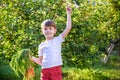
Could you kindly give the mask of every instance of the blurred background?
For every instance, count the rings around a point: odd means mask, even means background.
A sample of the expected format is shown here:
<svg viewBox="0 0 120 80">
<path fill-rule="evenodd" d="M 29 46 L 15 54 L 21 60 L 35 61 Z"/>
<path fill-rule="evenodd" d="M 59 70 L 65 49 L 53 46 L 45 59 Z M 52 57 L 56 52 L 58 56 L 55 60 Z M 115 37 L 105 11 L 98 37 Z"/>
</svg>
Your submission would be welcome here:
<svg viewBox="0 0 120 80">
<path fill-rule="evenodd" d="M 56 37 L 58 35 L 65 29 L 66 25 L 66 11 L 65 9 L 67 5 L 70 5 L 72 9 L 72 29 L 62 46 L 63 46 L 62 50 L 63 66 L 63 80 L 120 80 L 120 1 L 118 0 L 0 0 L 0 79 L 3 80 L 22 80 L 22 77 L 17 77 L 10 67 L 9 64 L 13 55 L 17 54 L 20 50 L 28 48 L 32 51 L 33 55 L 37 57 L 38 55 L 38 45 L 45 39 L 41 32 L 41 22 L 46 19 L 51 19 L 55 21 L 57 28 L 58 33 L 57 31 Z M 40 74 L 40 70 L 41 70 L 40 66 L 36 65 L 35 68 L 36 73 L 35 80 L 39 80 Z"/>
</svg>

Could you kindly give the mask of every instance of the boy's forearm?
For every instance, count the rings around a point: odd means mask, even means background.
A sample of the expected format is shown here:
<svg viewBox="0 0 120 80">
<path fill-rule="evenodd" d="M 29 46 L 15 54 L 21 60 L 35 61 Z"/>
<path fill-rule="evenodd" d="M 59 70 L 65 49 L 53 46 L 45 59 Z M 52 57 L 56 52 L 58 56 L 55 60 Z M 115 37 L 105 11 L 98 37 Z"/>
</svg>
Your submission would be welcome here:
<svg viewBox="0 0 120 80">
<path fill-rule="evenodd" d="M 39 58 L 33 57 L 30 59 L 37 64 L 41 65 L 41 60 Z"/>
<path fill-rule="evenodd" d="M 66 25 L 67 25 L 66 27 L 69 31 L 71 28 L 71 13 L 67 13 L 67 21 Z"/>
<path fill-rule="evenodd" d="M 64 39 L 70 31 L 71 29 L 71 8 L 69 7 L 66 8 L 67 13 L 67 17 L 66 26 L 65 30 L 62 32 L 62 38 Z"/>
</svg>

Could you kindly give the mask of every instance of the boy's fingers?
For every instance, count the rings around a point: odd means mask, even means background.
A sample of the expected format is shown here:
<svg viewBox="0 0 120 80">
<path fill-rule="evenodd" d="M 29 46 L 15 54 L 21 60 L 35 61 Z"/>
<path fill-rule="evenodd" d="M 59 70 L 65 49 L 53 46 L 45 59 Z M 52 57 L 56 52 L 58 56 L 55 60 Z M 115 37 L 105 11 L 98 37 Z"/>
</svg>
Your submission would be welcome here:
<svg viewBox="0 0 120 80">
<path fill-rule="evenodd" d="M 71 9 L 68 5 L 66 9 L 67 12 L 71 12 Z"/>
</svg>

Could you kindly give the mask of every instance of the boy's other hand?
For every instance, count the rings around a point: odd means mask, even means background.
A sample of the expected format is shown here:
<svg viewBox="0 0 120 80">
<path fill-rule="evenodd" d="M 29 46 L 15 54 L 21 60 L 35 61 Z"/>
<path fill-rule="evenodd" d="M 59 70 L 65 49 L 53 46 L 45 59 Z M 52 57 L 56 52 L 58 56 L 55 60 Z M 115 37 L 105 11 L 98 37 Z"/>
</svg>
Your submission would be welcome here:
<svg viewBox="0 0 120 80">
<path fill-rule="evenodd" d="M 72 11 L 70 6 L 68 6 L 66 7 L 66 11 L 69 15 L 71 12 Z"/>
</svg>

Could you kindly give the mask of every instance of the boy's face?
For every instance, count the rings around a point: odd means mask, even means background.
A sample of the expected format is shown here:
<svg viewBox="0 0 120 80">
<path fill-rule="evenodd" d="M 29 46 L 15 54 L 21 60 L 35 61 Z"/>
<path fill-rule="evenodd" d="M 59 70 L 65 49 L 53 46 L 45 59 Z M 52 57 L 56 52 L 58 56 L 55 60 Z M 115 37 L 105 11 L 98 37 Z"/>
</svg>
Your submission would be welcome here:
<svg viewBox="0 0 120 80">
<path fill-rule="evenodd" d="M 50 39 L 54 37 L 54 35 L 56 32 L 56 28 L 55 28 L 51 26 L 47 26 L 42 28 L 42 32 L 46 38 L 50 38 Z"/>
</svg>

